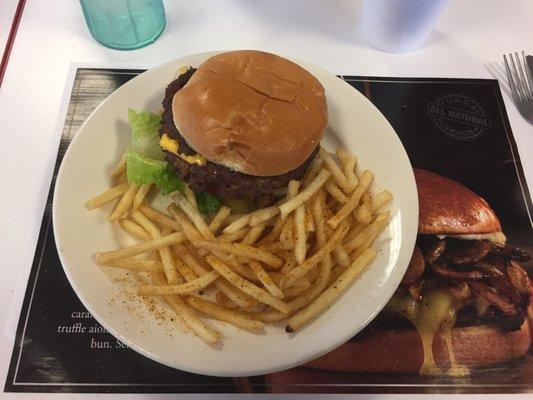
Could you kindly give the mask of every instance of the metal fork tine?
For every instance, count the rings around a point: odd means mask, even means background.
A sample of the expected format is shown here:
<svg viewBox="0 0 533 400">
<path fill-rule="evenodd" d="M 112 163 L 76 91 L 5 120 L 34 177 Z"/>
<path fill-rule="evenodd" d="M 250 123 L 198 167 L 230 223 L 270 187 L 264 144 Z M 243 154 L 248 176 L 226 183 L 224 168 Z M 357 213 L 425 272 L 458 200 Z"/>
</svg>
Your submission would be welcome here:
<svg viewBox="0 0 533 400">
<path fill-rule="evenodd" d="M 530 97 L 529 89 L 526 78 L 524 74 L 523 67 L 517 52 L 514 53 L 514 54 L 518 68 L 519 73 L 521 79 L 519 79 L 522 87 L 524 98 L 525 99 L 529 99 Z"/>
<path fill-rule="evenodd" d="M 509 84 L 513 98 L 516 102 L 520 101 L 516 86 L 506 55 L 504 53 L 503 57 L 509 82 Z"/>
<path fill-rule="evenodd" d="M 512 70 L 512 73 L 515 83 L 519 100 L 522 101 L 525 99 L 523 92 L 523 88 L 521 84 L 519 76 L 517 70 L 514 58 L 512 54 L 513 53 L 509 53 L 510 62 Z"/>
<path fill-rule="evenodd" d="M 522 53 L 522 63 L 524 66 L 526 78 L 526 86 L 528 87 L 529 91 L 529 96 L 532 101 L 533 99 L 533 77 L 531 76 L 531 72 L 528 67 L 526 60 L 525 52 L 523 50 Z"/>
</svg>

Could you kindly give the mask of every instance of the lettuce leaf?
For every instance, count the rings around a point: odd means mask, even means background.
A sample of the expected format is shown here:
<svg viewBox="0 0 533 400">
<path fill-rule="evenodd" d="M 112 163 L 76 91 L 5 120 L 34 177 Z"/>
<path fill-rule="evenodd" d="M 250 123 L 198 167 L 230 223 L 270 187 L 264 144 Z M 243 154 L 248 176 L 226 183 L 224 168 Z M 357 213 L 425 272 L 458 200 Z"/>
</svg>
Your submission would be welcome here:
<svg viewBox="0 0 533 400">
<path fill-rule="evenodd" d="M 214 214 L 220 209 L 221 205 L 221 201 L 218 197 L 208 193 L 202 192 L 198 192 L 200 193 L 196 193 L 196 198 L 198 209 L 202 214 L 207 215 Z"/>
<path fill-rule="evenodd" d="M 160 139 L 158 131 L 160 127 L 162 118 L 161 116 L 153 113 L 142 111 L 136 111 L 129 108 L 128 117 L 132 131 L 132 140 L 129 149 L 143 156 L 156 160 L 163 161 L 165 157 L 163 152 L 159 144 L 159 139 Z"/>
<path fill-rule="evenodd" d="M 142 155 L 130 148 L 127 153 L 127 157 L 126 161 L 127 165 L 127 178 L 130 183 L 134 183 L 139 185 L 143 185 L 152 183 L 156 183 L 165 172 L 167 168 L 167 163 L 164 161 L 158 161 Z"/>
</svg>

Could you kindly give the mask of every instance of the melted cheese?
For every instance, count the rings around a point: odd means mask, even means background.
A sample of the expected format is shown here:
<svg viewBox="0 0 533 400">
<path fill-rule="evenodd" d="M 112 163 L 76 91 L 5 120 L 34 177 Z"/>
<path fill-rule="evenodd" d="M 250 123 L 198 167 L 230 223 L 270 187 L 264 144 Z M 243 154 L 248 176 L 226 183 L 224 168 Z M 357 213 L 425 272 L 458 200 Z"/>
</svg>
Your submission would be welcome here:
<svg viewBox="0 0 533 400">
<path fill-rule="evenodd" d="M 182 159 L 190 164 L 196 164 L 202 166 L 206 164 L 206 159 L 199 154 L 191 155 L 187 155 L 178 153 L 179 149 L 179 143 L 176 139 L 171 139 L 167 134 L 163 134 L 160 139 L 160 145 L 162 149 L 174 154 L 178 156 Z"/>
<path fill-rule="evenodd" d="M 424 375 L 442 375 L 444 372 L 436 363 L 433 352 L 432 345 L 435 337 L 440 331 L 445 339 L 451 365 L 450 370 L 447 372 L 452 375 L 464 375 L 468 373 L 468 368 L 457 363 L 453 351 L 453 347 L 451 337 L 451 330 L 455 323 L 456 312 L 460 308 L 460 304 L 455 303 L 448 293 L 441 289 L 435 289 L 431 288 L 423 296 L 422 300 L 418 301 L 407 295 L 395 294 L 389 302 L 387 306 L 388 310 L 402 315 L 410 321 L 416 328 L 420 336 L 423 348 L 423 363 L 419 372 Z"/>
<path fill-rule="evenodd" d="M 475 234 L 453 235 L 436 235 L 439 239 L 443 239 L 447 237 L 455 239 L 466 240 L 486 240 L 497 243 L 505 243 L 506 239 L 505 235 L 501 232 L 494 232 L 496 233 L 480 234 Z"/>
<path fill-rule="evenodd" d="M 202 166 L 206 164 L 206 159 L 202 156 L 199 154 L 191 155 L 179 154 L 180 159 L 181 158 L 190 164 L 196 164 Z"/>
<path fill-rule="evenodd" d="M 162 149 L 172 153 L 176 155 L 178 155 L 179 145 L 178 141 L 170 138 L 167 134 L 163 134 L 160 139 L 159 143 Z"/>
</svg>

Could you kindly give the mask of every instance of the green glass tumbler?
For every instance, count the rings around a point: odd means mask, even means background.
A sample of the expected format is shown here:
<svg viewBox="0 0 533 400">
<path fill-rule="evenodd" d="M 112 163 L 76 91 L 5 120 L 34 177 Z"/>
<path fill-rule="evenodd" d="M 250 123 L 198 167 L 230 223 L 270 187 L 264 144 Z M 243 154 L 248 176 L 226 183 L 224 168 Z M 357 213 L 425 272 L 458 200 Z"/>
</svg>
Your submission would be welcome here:
<svg viewBox="0 0 533 400">
<path fill-rule="evenodd" d="M 166 22 L 164 7 L 162 0 L 80 0 L 86 23 L 93 37 L 103 45 L 116 49 L 125 50 L 136 49 L 147 45 L 155 41 L 165 28 Z"/>
</svg>

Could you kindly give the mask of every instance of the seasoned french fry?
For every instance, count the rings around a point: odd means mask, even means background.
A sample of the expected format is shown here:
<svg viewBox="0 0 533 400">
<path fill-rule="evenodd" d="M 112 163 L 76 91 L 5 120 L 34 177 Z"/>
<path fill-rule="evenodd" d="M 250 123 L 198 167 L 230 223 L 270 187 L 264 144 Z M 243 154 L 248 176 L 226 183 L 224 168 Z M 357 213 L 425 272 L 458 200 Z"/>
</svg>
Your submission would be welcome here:
<svg viewBox="0 0 533 400">
<path fill-rule="evenodd" d="M 342 204 L 346 203 L 348 200 L 348 198 L 339 187 L 335 182 L 330 179 L 325 183 L 324 187 L 329 194 L 338 202 Z"/>
<path fill-rule="evenodd" d="M 296 259 L 292 256 L 289 257 L 284 260 L 286 260 L 283 266 L 280 271 L 282 274 L 286 274 L 287 273 L 294 268 L 297 264 Z"/>
<path fill-rule="evenodd" d="M 302 204 L 303 204 L 320 189 L 329 177 L 330 173 L 326 170 L 321 170 L 313 181 L 299 193 L 291 199 L 285 202 L 279 206 L 282 217 L 286 216 L 295 209 Z"/>
<path fill-rule="evenodd" d="M 185 235 L 181 232 L 174 232 L 174 233 L 155 239 L 134 245 L 121 249 L 107 252 L 97 253 L 96 258 L 98 262 L 103 263 L 113 260 L 136 256 L 136 255 L 140 254 L 168 246 L 180 243 L 185 241 Z"/>
<path fill-rule="evenodd" d="M 356 209 L 355 214 L 356 221 L 360 224 L 365 225 L 369 224 L 372 220 L 372 210 L 371 206 L 367 203 L 363 203 Z"/>
<path fill-rule="evenodd" d="M 255 225 L 251 228 L 243 239 L 242 242 L 244 244 L 251 245 L 257 241 L 258 239 L 262 234 L 265 228 L 265 224 L 266 223 L 262 222 L 260 223 Z"/>
<path fill-rule="evenodd" d="M 314 232 L 315 230 L 314 220 L 313 219 L 312 214 L 308 206 L 308 203 L 306 203 L 305 208 L 305 232 L 307 233 Z"/>
<path fill-rule="evenodd" d="M 337 148 L 336 151 L 337 156 L 343 168 L 349 155 L 348 154 L 345 150 L 341 148 Z"/>
<path fill-rule="evenodd" d="M 323 207 L 324 203 L 324 197 L 317 197 L 313 202 L 311 209 L 315 226 L 315 233 L 317 241 L 318 248 L 323 248 L 327 241 L 327 230 Z M 331 257 L 328 253 L 321 261 L 328 269 L 331 268 Z"/>
<path fill-rule="evenodd" d="M 167 227 L 175 231 L 179 231 L 181 230 L 180 226 L 174 219 L 167 215 L 155 209 L 146 203 L 144 202 L 139 206 L 139 211 L 140 211 L 151 220 L 157 224 L 162 228 Z"/>
<path fill-rule="evenodd" d="M 361 198 L 361 202 L 369 206 L 371 211 L 373 210 L 373 202 L 372 197 L 369 192 L 370 191 L 366 191 L 362 196 Z"/>
<path fill-rule="evenodd" d="M 214 234 L 218 231 L 226 219 L 230 215 L 231 211 L 230 207 L 222 206 L 217 213 L 213 218 L 208 226 L 210 231 Z"/>
<path fill-rule="evenodd" d="M 239 306 L 234 302 L 221 291 L 217 291 L 215 294 L 215 298 L 218 304 L 226 308 L 236 308 Z"/>
<path fill-rule="evenodd" d="M 189 296 L 184 299 L 188 305 L 199 313 L 209 316 L 218 320 L 227 322 L 242 329 L 253 332 L 257 331 L 263 328 L 264 324 L 263 322 L 250 316 L 235 310 L 231 310 L 223 307 L 215 303 L 197 297 Z"/>
<path fill-rule="evenodd" d="M 356 157 L 352 155 L 347 155 L 347 157 L 343 163 L 344 169 L 344 174 L 346 177 L 349 185 L 352 191 L 358 184 L 358 179 L 355 173 L 355 169 L 357 161 Z"/>
<path fill-rule="evenodd" d="M 291 215 L 286 218 L 285 223 L 282 229 L 279 237 L 279 241 L 282 245 L 283 249 L 288 250 L 294 248 L 294 219 L 292 215 Z"/>
<path fill-rule="evenodd" d="M 133 210 L 137 210 L 141 205 L 148 194 L 152 186 L 152 184 L 141 185 L 133 199 L 132 208 Z"/>
<path fill-rule="evenodd" d="M 165 273 L 166 278 L 168 283 L 173 284 L 181 283 L 182 279 L 177 272 L 175 267 L 173 258 L 169 247 L 162 247 L 158 249 L 158 250 Z M 161 234 L 160 230 L 156 227 L 154 223 L 147 218 L 144 214 L 137 210 L 136 210 L 131 213 L 132 219 L 146 230 L 150 235 L 154 239 L 161 239 Z"/>
<path fill-rule="evenodd" d="M 389 203 L 393 199 L 393 195 L 387 190 L 383 190 L 376 195 L 373 200 L 373 212 L 376 212 Z"/>
<path fill-rule="evenodd" d="M 291 287 L 296 280 L 304 276 L 312 269 L 327 255 L 333 251 L 336 247 L 340 245 L 349 228 L 348 221 L 344 220 L 325 245 L 312 256 L 286 274 L 286 278 L 280 283 L 281 289 L 285 289 Z"/>
<path fill-rule="evenodd" d="M 303 281 L 307 283 L 296 288 L 295 286 L 285 290 L 283 293 L 285 298 L 287 299 L 291 299 L 298 296 L 299 295 L 307 290 L 312 285 L 307 281 Z"/>
<path fill-rule="evenodd" d="M 176 201 L 182 210 L 192 222 L 196 228 L 203 238 L 208 239 L 214 239 L 214 235 L 209 228 L 201 214 L 198 211 L 188 200 L 179 193 L 175 193 L 174 197 Z"/>
<path fill-rule="evenodd" d="M 250 232 L 251 228 L 247 226 L 235 232 L 229 234 L 223 233 L 217 238 L 220 240 L 231 242 L 237 241 L 244 238 L 249 232 Z"/>
<path fill-rule="evenodd" d="M 200 247 L 212 250 L 216 250 L 228 253 L 246 257 L 260 261 L 268 265 L 273 268 L 277 269 L 282 267 L 283 261 L 279 258 L 265 251 L 255 247 L 239 243 L 232 243 L 213 240 L 196 240 L 192 242 L 196 247 Z"/>
<path fill-rule="evenodd" d="M 133 203 L 133 199 L 135 195 L 139 189 L 139 185 L 133 184 L 129 184 L 129 186 L 125 193 L 121 197 L 108 219 L 111 221 L 117 220 L 129 211 Z"/>
<path fill-rule="evenodd" d="M 140 294 L 145 295 L 155 295 L 188 294 L 202 290 L 216 280 L 219 276 L 218 272 L 212 271 L 199 277 L 192 281 L 184 283 L 171 285 L 140 285 L 139 290 Z"/>
<path fill-rule="evenodd" d="M 121 183 L 92 198 L 85 203 L 85 207 L 89 210 L 93 210 L 102 206 L 123 195 L 127 191 L 129 187 L 129 183 Z"/>
<path fill-rule="evenodd" d="M 260 302 L 269 305 L 279 311 L 286 313 L 290 312 L 287 303 L 273 296 L 269 293 L 250 282 L 244 279 L 237 274 L 221 260 L 212 256 L 206 257 L 206 261 L 229 282 Z"/>
<path fill-rule="evenodd" d="M 270 233 L 266 237 L 261 240 L 262 244 L 268 244 L 276 242 L 279 238 L 283 228 L 285 221 L 283 217 L 277 219 L 275 224 Z M 287 192 L 285 200 L 288 201 L 297 195 L 300 184 L 300 181 L 291 180 L 288 185 Z"/>
<path fill-rule="evenodd" d="M 111 178 L 114 180 L 118 179 L 122 174 L 126 172 L 126 165 L 127 151 L 122 155 L 120 160 L 111 174 Z"/>
<path fill-rule="evenodd" d="M 141 226 L 127 218 L 119 219 L 119 224 L 123 230 L 135 237 L 142 240 L 147 241 L 151 239 L 151 236 Z"/>
<path fill-rule="evenodd" d="M 271 294 L 275 297 L 280 299 L 284 297 L 283 293 L 276 285 L 270 276 L 263 268 L 259 262 L 253 260 L 248 263 L 250 268 L 260 281 L 266 289 Z"/>
<path fill-rule="evenodd" d="M 331 155 L 321 147 L 320 154 L 324 161 L 324 165 L 326 169 L 330 172 L 337 185 L 341 187 L 341 188 L 345 193 L 349 193 L 352 189 L 346 177 L 335 160 L 331 156 Z"/>
<path fill-rule="evenodd" d="M 254 283 L 261 284 L 261 282 L 257 276 L 257 275 L 253 273 L 253 272 L 248 265 L 236 263 L 234 260 L 225 260 L 221 258 L 233 271 L 242 277 Z"/>
<path fill-rule="evenodd" d="M 381 228 L 385 226 L 388 222 L 390 214 L 389 212 L 385 212 L 378 215 L 372 223 L 364 228 L 352 239 L 346 243 L 344 247 L 347 253 L 350 253 L 359 247 L 371 237 L 377 235 Z"/>
<path fill-rule="evenodd" d="M 134 258 L 126 258 L 122 259 L 118 259 L 109 261 L 101 265 L 117 268 L 125 269 L 134 271 L 157 272 L 164 272 L 162 265 L 160 261 L 152 260 L 142 260 Z"/>
<path fill-rule="evenodd" d="M 247 226 L 251 218 L 251 214 L 246 214 L 241 217 L 233 222 L 229 225 L 223 230 L 223 233 L 227 234 L 231 234 L 236 232 Z"/>
<path fill-rule="evenodd" d="M 294 221 L 295 228 L 294 231 L 294 254 L 297 262 L 300 264 L 305 260 L 306 252 L 306 244 L 307 240 L 305 226 L 305 205 L 302 204 L 296 209 Z"/>
<path fill-rule="evenodd" d="M 208 343 L 215 343 L 220 341 L 221 337 L 220 333 L 210 327 L 193 313 L 180 297 L 175 295 L 162 296 L 175 312 L 178 317 L 183 319 L 188 327 L 201 339 Z M 156 283 L 163 284 L 165 279 L 157 275 L 153 277 Z"/>
<path fill-rule="evenodd" d="M 202 235 L 198 231 L 194 225 L 189 222 L 183 213 L 179 210 L 175 204 L 170 204 L 167 209 L 167 210 L 179 225 L 187 239 L 187 240 L 191 241 L 202 238 Z"/>
<path fill-rule="evenodd" d="M 347 253 L 343 247 L 342 246 L 338 246 L 334 251 L 335 257 L 337 264 L 343 267 L 347 267 L 350 263 L 350 259 Z"/>
<path fill-rule="evenodd" d="M 194 271 L 196 275 L 200 276 L 207 273 L 208 269 L 204 266 L 181 244 L 173 247 L 176 255 Z M 241 307 L 246 307 L 250 305 L 250 300 L 246 298 L 243 294 L 236 289 L 232 287 L 225 281 L 219 279 L 215 281 L 215 286 L 237 305 Z"/>
<path fill-rule="evenodd" d="M 276 322 L 286 319 L 289 316 L 279 311 L 265 311 L 263 312 L 258 312 L 253 314 L 253 316 L 261 321 L 269 323 Z"/>
<path fill-rule="evenodd" d="M 184 262 L 179 257 L 175 257 L 174 260 L 174 264 L 176 268 L 180 275 L 184 277 L 187 282 L 189 282 L 193 281 L 199 277 L 196 274 L 190 266 Z"/>
<path fill-rule="evenodd" d="M 188 186 L 189 185 L 185 185 L 184 189 L 184 193 L 186 200 L 190 203 L 192 207 L 196 210 L 198 209 L 198 207 L 195 194 Z"/>
<path fill-rule="evenodd" d="M 346 218 L 350 213 L 352 213 L 359 203 L 362 195 L 366 191 L 373 180 L 374 174 L 366 169 L 362 175 L 359 184 L 351 194 L 349 199 L 342 207 L 338 212 L 338 213 L 328 220 L 327 222 L 330 227 L 334 229 L 338 227 L 342 220 Z"/>
<path fill-rule="evenodd" d="M 253 227 L 254 226 L 267 221 L 276 216 L 280 213 L 278 206 L 271 206 L 266 208 L 258 210 L 252 213 L 249 221 L 249 225 Z"/>
<path fill-rule="evenodd" d="M 345 291 L 349 284 L 359 275 L 363 268 L 371 262 L 375 258 L 377 254 L 374 249 L 369 249 L 364 252 L 343 272 L 339 278 L 306 307 L 289 318 L 286 328 L 286 332 L 295 332 L 317 315 L 329 307 L 338 296 Z"/>
</svg>

